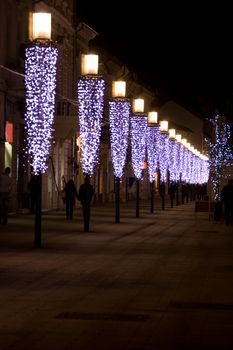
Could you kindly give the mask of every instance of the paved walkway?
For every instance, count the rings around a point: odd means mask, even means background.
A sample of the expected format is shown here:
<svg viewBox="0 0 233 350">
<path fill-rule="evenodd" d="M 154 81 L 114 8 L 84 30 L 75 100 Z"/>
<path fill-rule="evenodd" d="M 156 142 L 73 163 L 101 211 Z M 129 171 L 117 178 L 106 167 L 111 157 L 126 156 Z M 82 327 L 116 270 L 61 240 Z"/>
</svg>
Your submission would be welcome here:
<svg viewBox="0 0 233 350">
<path fill-rule="evenodd" d="M 43 213 L 42 236 L 42 249 L 34 249 L 34 219 L 32 215 L 11 216 L 8 225 L 0 227 L 0 349 L 23 350 L 74 350 L 161 350 L 233 349 L 233 227 L 227 227 L 222 223 L 208 220 L 208 213 L 194 213 L 194 202 L 163 211 L 156 209 L 155 214 L 150 214 L 148 206 L 141 204 L 140 218 L 135 218 L 134 204 L 128 203 L 121 206 L 121 224 L 114 224 L 114 205 L 92 207 L 91 229 L 90 233 L 84 233 L 80 209 L 76 210 L 76 218 L 71 222 L 66 222 L 64 212 Z"/>
</svg>

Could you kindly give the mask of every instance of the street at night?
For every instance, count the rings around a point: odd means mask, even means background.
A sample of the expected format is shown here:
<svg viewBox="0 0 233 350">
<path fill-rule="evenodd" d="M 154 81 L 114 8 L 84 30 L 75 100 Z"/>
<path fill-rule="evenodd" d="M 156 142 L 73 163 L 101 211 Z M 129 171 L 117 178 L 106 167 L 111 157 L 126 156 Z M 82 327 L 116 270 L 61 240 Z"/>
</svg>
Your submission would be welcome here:
<svg viewBox="0 0 233 350">
<path fill-rule="evenodd" d="M 134 350 L 175 349 L 230 349 L 233 342 L 233 316 L 232 249 L 233 243 L 232 226 L 227 226 L 222 222 L 213 221 L 207 212 L 194 212 L 194 202 L 170 208 L 168 202 L 165 212 L 159 208 L 160 204 L 156 198 L 157 203 L 154 214 L 150 214 L 148 204 L 144 200 L 140 205 L 140 218 L 135 218 L 135 202 L 121 203 L 121 223 L 114 224 L 114 205 L 92 206 L 90 233 L 84 233 L 80 209 L 75 209 L 74 220 L 66 222 L 64 211 L 42 213 L 42 248 L 36 249 L 33 244 L 33 234 L 34 216 L 26 214 L 22 215 L 10 215 L 8 226 L 2 226 L 0 235 L 1 297 L 0 329 L 1 350 L 52 349 L 103 349 L 130 349 Z"/>
</svg>

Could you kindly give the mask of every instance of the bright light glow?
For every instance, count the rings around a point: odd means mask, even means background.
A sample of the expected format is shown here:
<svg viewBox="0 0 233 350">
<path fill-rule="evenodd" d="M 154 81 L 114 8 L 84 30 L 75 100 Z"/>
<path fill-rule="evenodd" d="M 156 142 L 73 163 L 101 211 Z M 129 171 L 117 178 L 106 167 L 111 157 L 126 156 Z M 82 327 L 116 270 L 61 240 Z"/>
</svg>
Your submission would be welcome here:
<svg viewBox="0 0 233 350">
<path fill-rule="evenodd" d="M 139 180 L 141 179 L 142 172 L 142 168 L 141 167 L 145 160 L 146 154 L 146 146 L 147 124 L 147 117 L 139 115 L 132 115 L 130 119 L 130 131 L 131 145 L 132 165 L 134 172 L 135 177 Z"/>
<path fill-rule="evenodd" d="M 81 58 L 81 74 L 84 75 L 97 75 L 98 73 L 98 62 L 99 58 L 98 55 L 93 54 L 89 54 L 87 55 L 82 55 Z"/>
<path fill-rule="evenodd" d="M 183 138 L 181 141 L 182 145 L 186 147 L 187 141 L 187 139 Z"/>
<path fill-rule="evenodd" d="M 169 138 L 175 139 L 176 137 L 176 130 L 174 129 L 169 129 Z"/>
<path fill-rule="evenodd" d="M 123 174 L 123 168 L 125 164 L 128 143 L 129 129 L 130 105 L 129 100 L 125 99 L 125 101 L 119 100 L 120 101 L 114 100 L 109 101 L 109 114 L 110 130 L 111 152 L 114 174 L 116 177 L 121 178 Z"/>
<path fill-rule="evenodd" d="M 32 38 L 33 40 L 38 39 L 45 39 L 50 40 L 51 38 L 51 13 L 33 13 L 32 16 Z"/>
<path fill-rule="evenodd" d="M 175 139 L 176 137 L 177 142 L 181 143 L 182 137 L 180 134 L 176 134 Z"/>
<path fill-rule="evenodd" d="M 168 130 L 168 121 L 164 120 L 162 121 L 160 121 L 160 131 L 163 132 L 167 132 Z"/>
<path fill-rule="evenodd" d="M 144 99 L 134 99 L 133 102 L 132 106 L 132 110 L 134 114 L 139 113 L 143 113 L 144 111 Z"/>
<path fill-rule="evenodd" d="M 148 112 L 148 115 L 147 120 L 148 124 L 157 124 L 158 122 L 158 113 L 155 111 L 150 111 L 152 112 Z"/>
<path fill-rule="evenodd" d="M 84 174 L 93 175 L 95 165 L 98 163 L 98 152 L 100 141 L 101 129 L 101 125 L 103 114 L 103 100 L 104 94 L 105 84 L 103 79 L 99 77 L 87 77 L 82 77 L 78 82 L 78 115 L 80 128 L 81 148 L 81 159 L 82 169 Z"/>
<path fill-rule="evenodd" d="M 124 81 L 113 81 L 112 84 L 112 96 L 115 97 L 125 97 L 126 91 L 126 82 Z"/>
<path fill-rule="evenodd" d="M 33 168 L 33 173 L 38 174 L 46 171 L 47 167 L 46 163 L 50 148 L 52 137 L 52 129 L 55 107 L 56 70 L 56 65 L 58 53 L 57 49 L 50 45 L 34 45 L 26 49 L 25 68 L 26 102 L 26 112 L 25 119 L 26 123 L 27 145 L 27 151 L 31 159 L 31 164 Z"/>
</svg>

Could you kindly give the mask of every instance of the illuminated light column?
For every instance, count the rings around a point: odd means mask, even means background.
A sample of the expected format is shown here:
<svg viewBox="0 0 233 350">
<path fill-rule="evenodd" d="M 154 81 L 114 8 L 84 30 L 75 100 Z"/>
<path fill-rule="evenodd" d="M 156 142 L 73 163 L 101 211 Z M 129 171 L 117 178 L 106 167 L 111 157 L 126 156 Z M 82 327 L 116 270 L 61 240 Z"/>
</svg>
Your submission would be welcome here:
<svg viewBox="0 0 233 350">
<path fill-rule="evenodd" d="M 181 161 L 182 157 L 181 150 L 181 141 L 182 137 L 180 134 L 176 134 L 175 138 L 176 142 L 177 152 L 177 158 L 176 175 L 176 205 L 179 205 L 180 203 L 179 196 L 180 188 L 181 170 Z"/>
<path fill-rule="evenodd" d="M 187 148 L 186 150 L 187 139 L 183 138 L 181 141 L 182 147 L 182 181 L 185 182 L 186 182 L 187 178 L 186 178 L 187 162 Z"/>
<path fill-rule="evenodd" d="M 177 160 L 178 154 L 178 146 L 176 140 L 176 130 L 174 129 L 170 129 L 168 130 L 169 134 L 169 167 L 170 179 L 169 188 L 170 190 L 171 208 L 173 208 L 173 203 L 175 195 L 176 185 L 176 181 L 177 167 L 178 166 L 177 164 L 178 158 Z"/>
<path fill-rule="evenodd" d="M 102 77 L 98 75 L 98 55 L 89 54 L 91 55 L 82 55 L 81 68 L 81 76 L 78 82 L 78 117 L 80 129 L 81 151 L 81 158 L 82 170 L 85 177 L 87 177 L 88 181 L 93 174 L 96 166 L 99 160 L 99 154 L 98 154 L 100 142 L 101 130 L 101 124 L 103 116 L 103 107 L 105 83 Z M 89 233 L 89 220 L 84 221 L 84 231 Z M 90 211 L 90 202 L 85 210 Z"/>
<path fill-rule="evenodd" d="M 47 162 L 52 140 L 52 128 L 55 110 L 56 67 L 58 52 L 57 48 L 53 44 L 51 40 L 51 14 L 47 13 L 33 13 L 32 18 L 32 44 L 26 49 L 25 58 L 25 74 L 26 96 L 26 111 L 25 118 L 26 124 L 27 152 L 29 156 L 33 174 L 37 176 L 38 192 L 35 214 L 35 247 L 41 247 L 41 187 L 42 178 L 41 174 L 47 170 Z"/>
<path fill-rule="evenodd" d="M 120 222 L 120 180 L 123 174 L 123 169 L 125 164 L 128 144 L 129 129 L 130 115 L 130 100 L 125 97 L 126 87 L 126 83 L 123 81 L 114 81 L 112 85 L 112 98 L 109 102 L 109 112 L 110 132 L 111 154 L 115 179 L 115 203 L 116 209 L 115 218 L 115 222 L 118 223 Z"/>
<path fill-rule="evenodd" d="M 130 133 L 131 145 L 132 165 L 135 177 L 137 178 L 136 183 L 137 187 L 136 194 L 136 217 L 139 218 L 139 185 L 142 174 L 143 166 L 145 160 L 146 154 L 146 145 L 147 123 L 147 117 L 144 113 L 144 99 L 133 99 L 132 114 L 130 120 Z"/>
<path fill-rule="evenodd" d="M 155 180 L 155 176 L 157 169 L 159 160 L 160 138 L 160 128 L 158 122 L 158 114 L 156 111 L 152 111 L 148 113 L 147 121 L 148 125 L 147 132 L 147 151 L 148 163 L 148 167 L 151 195 L 151 199 L 150 212 L 153 213 L 154 211 L 154 194 Z"/>
<path fill-rule="evenodd" d="M 166 188 L 167 176 L 167 172 L 169 165 L 169 148 L 168 127 L 168 121 L 164 120 L 160 122 L 160 153 L 159 157 L 160 173 L 160 186 L 159 184 L 160 191 L 160 195 L 162 199 L 162 210 L 165 210 L 165 196 Z"/>
</svg>

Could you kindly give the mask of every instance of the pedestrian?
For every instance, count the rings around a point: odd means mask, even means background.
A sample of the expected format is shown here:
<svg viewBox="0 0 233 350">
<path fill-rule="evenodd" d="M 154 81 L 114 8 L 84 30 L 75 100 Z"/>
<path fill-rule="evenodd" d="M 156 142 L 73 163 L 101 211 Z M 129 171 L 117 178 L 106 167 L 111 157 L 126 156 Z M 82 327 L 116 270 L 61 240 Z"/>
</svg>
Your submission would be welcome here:
<svg viewBox="0 0 233 350">
<path fill-rule="evenodd" d="M 230 179 L 227 185 L 223 187 L 222 191 L 221 192 L 221 200 L 224 206 L 224 211 L 225 223 L 227 226 L 231 224 L 232 226 L 233 224 L 233 179 Z"/>
<path fill-rule="evenodd" d="M 89 232 L 90 211 L 90 206 L 92 198 L 94 194 L 94 189 L 90 182 L 90 180 L 89 176 L 86 176 L 84 182 L 85 183 L 81 185 L 79 189 L 79 199 L 81 203 L 83 212 L 84 228 L 84 232 Z"/>
<path fill-rule="evenodd" d="M 10 193 L 12 189 L 12 183 L 10 175 L 11 170 L 10 167 L 6 167 L 4 172 L 0 177 L 0 223 L 3 224 L 7 224 L 8 220 L 8 205 L 9 201 Z"/>
<path fill-rule="evenodd" d="M 37 176 L 35 175 L 33 175 L 30 180 L 28 184 L 28 189 L 30 193 L 30 211 L 31 213 L 35 213 L 36 205 L 38 196 L 38 192 L 39 188 L 38 185 Z"/>
<path fill-rule="evenodd" d="M 74 182 L 71 178 L 66 184 L 64 190 L 65 194 L 65 198 L 66 210 L 66 219 L 68 220 L 72 220 L 73 218 L 73 209 L 75 205 L 75 199 L 78 199 L 78 195 L 76 187 Z"/>
</svg>

